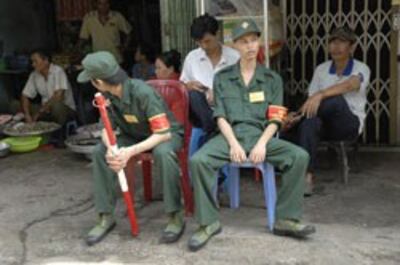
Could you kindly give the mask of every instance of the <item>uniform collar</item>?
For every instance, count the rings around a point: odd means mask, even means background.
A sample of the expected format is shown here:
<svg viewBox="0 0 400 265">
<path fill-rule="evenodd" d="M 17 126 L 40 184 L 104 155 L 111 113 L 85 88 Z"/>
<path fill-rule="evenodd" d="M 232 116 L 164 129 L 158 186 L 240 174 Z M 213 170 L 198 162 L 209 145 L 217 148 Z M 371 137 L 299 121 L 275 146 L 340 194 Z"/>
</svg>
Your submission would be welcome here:
<svg viewBox="0 0 400 265">
<path fill-rule="evenodd" d="M 265 76 L 270 74 L 268 72 L 268 71 L 266 67 L 258 63 L 257 63 L 255 71 L 253 78 L 257 81 L 262 82 L 265 80 Z M 234 71 L 234 75 L 231 76 L 230 79 L 235 80 L 239 80 L 241 79 L 240 64 L 240 60 L 234 65 L 233 69 Z"/>
<path fill-rule="evenodd" d="M 125 104 L 129 105 L 131 102 L 131 98 L 129 86 L 130 82 L 130 81 L 129 77 L 124 83 L 122 86 L 122 90 L 123 89 L 121 101 Z"/>
<path fill-rule="evenodd" d="M 352 71 L 353 71 L 354 63 L 354 59 L 352 58 L 350 58 L 342 74 L 343 76 L 347 76 L 351 75 Z M 333 60 L 329 69 L 329 74 L 336 75 L 336 67 L 334 63 L 334 61 Z"/>
</svg>

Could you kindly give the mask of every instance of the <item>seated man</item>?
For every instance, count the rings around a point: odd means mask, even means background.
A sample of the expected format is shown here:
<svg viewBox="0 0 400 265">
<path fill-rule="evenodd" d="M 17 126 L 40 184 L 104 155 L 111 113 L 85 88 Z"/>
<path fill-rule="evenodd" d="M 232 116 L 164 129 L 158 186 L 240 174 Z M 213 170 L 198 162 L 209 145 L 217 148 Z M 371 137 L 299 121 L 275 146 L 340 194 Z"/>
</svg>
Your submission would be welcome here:
<svg viewBox="0 0 400 265">
<path fill-rule="evenodd" d="M 233 33 L 234 46 L 241 53 L 239 62 L 220 71 L 215 77 L 214 86 L 215 109 L 214 113 L 220 133 L 209 140 L 190 160 L 190 166 L 195 198 L 195 217 L 200 226 L 190 239 L 188 244 L 190 250 L 195 251 L 203 247 L 212 236 L 220 232 L 222 228 L 218 218 L 218 208 L 212 194 L 212 188 L 216 182 L 216 171 L 229 162 L 244 162 L 248 160 L 254 163 L 261 163 L 266 160 L 282 171 L 282 186 L 279 193 L 277 205 L 276 222 L 274 228 L 274 234 L 302 237 L 308 236 L 316 230 L 313 226 L 304 225 L 299 222 L 302 214 L 302 207 L 304 188 L 304 177 L 309 158 L 307 153 L 302 149 L 288 142 L 272 137 L 277 131 L 284 117 L 278 115 L 269 120 L 265 119 L 265 114 L 270 105 L 281 105 L 283 100 L 283 88 L 281 78 L 274 72 L 257 63 L 256 59 L 260 44 L 260 31 L 253 20 L 244 20 L 234 28 Z"/>
<path fill-rule="evenodd" d="M 46 52 L 37 50 L 31 54 L 32 65 L 34 70 L 30 75 L 28 80 L 22 92 L 21 100 L 22 102 L 22 108 L 25 116 L 25 120 L 29 123 L 41 120 L 53 121 L 61 125 L 65 124 L 70 119 L 75 115 L 75 104 L 73 98 L 72 91 L 65 72 L 61 67 L 51 63 L 51 57 Z M 34 99 L 38 94 L 41 98 L 41 105 L 32 104 L 30 99 Z"/>
<path fill-rule="evenodd" d="M 329 37 L 328 49 L 332 60 L 323 63 L 316 68 L 311 82 L 309 86 L 309 97 L 298 113 L 299 115 L 288 121 L 289 126 L 302 118 L 306 118 L 297 126 L 296 142 L 302 147 L 307 150 L 310 156 L 310 161 L 306 177 L 307 181 L 306 191 L 305 195 L 311 195 L 313 190 L 313 174 L 316 162 L 316 156 L 319 139 L 335 141 L 348 140 L 355 140 L 362 131 L 366 114 L 365 110 L 367 99 L 367 87 L 369 83 L 370 73 L 368 66 L 361 62 L 352 58 L 352 54 L 355 48 L 356 37 L 353 31 L 346 27 L 342 27 L 334 30 Z"/>
<path fill-rule="evenodd" d="M 216 128 L 215 122 L 212 116 L 213 97 L 213 83 L 214 75 L 220 70 L 237 62 L 239 55 L 237 51 L 227 46 L 221 44 L 218 39 L 218 21 L 212 16 L 205 14 L 194 19 L 191 28 L 191 37 L 199 47 L 191 52 L 186 56 L 181 74 L 180 79 L 186 86 L 189 91 L 190 109 L 190 117 L 191 121 L 194 126 L 202 129 L 209 136 L 213 133 Z"/>
<path fill-rule="evenodd" d="M 181 125 L 177 123 L 161 97 L 150 87 L 142 81 L 135 79 L 129 79 L 127 75 L 119 66 L 114 56 L 108 52 L 96 52 L 86 56 L 82 63 L 84 69 L 78 77 L 78 82 L 86 82 L 90 81 L 97 90 L 104 93 L 111 103 L 109 114 L 112 124 L 119 127 L 121 134 L 118 138 L 119 152 L 113 155 L 103 130 L 102 144 L 97 145 L 93 153 L 94 199 L 96 211 L 99 215 L 98 222 L 86 237 L 87 244 L 92 245 L 100 241 L 115 225 L 114 212 L 117 195 L 116 191 L 117 173 L 124 168 L 130 158 L 146 151 L 152 150 L 155 170 L 155 176 L 162 177 L 165 210 L 170 218 L 162 236 L 162 242 L 171 243 L 177 241 L 182 234 L 185 226 L 180 193 L 180 172 L 176 153 L 182 145 L 183 129 Z"/>
</svg>

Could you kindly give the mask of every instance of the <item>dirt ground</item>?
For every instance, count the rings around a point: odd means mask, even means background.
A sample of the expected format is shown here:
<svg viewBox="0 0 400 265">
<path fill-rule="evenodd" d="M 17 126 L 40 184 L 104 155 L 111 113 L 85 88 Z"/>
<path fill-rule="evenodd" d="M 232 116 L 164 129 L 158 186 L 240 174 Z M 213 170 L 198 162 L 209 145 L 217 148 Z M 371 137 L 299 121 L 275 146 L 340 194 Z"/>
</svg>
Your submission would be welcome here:
<svg viewBox="0 0 400 265">
<path fill-rule="evenodd" d="M 129 233 L 129 227 L 121 206 L 118 216 L 118 225 L 104 241 L 92 247 L 87 247 L 82 239 L 96 218 L 91 198 L 91 170 L 89 161 L 62 148 L 25 154 L 9 156 L 0 160 L 0 265 L 23 264 L 71 265 L 84 264 L 266 264 L 286 265 L 315 264 L 377 264 L 381 265 L 400 264 L 400 179 L 399 169 L 400 153 L 368 152 L 359 153 L 361 163 L 359 173 L 350 173 L 350 183 L 345 187 L 340 181 L 337 168 L 318 170 L 319 184 L 325 188 L 316 195 L 305 200 L 305 221 L 316 225 L 317 233 L 308 240 L 297 240 L 275 236 L 267 231 L 261 183 L 255 182 L 252 177 L 243 177 L 241 189 L 241 207 L 238 211 L 229 209 L 223 196 L 221 215 L 224 231 L 212 240 L 204 249 L 194 254 L 187 250 L 187 239 L 196 226 L 191 218 L 187 218 L 188 224 L 185 235 L 176 245 L 159 245 L 158 240 L 165 222 L 162 201 L 158 200 L 146 205 L 138 203 L 138 215 L 141 229 L 139 237 L 133 239 Z M 141 198 L 139 191 L 136 195 Z"/>
</svg>

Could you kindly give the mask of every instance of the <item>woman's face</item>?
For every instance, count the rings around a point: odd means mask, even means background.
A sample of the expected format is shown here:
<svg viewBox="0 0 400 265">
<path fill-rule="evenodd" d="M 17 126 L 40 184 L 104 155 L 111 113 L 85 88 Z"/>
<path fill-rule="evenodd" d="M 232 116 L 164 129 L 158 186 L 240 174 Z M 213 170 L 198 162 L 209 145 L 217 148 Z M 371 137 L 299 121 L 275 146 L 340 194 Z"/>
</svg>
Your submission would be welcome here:
<svg viewBox="0 0 400 265">
<path fill-rule="evenodd" d="M 172 74 L 174 71 L 172 65 L 171 67 L 167 67 L 164 63 L 163 61 L 158 58 L 157 58 L 155 62 L 155 72 L 158 80 L 159 79 L 169 79 Z"/>
</svg>

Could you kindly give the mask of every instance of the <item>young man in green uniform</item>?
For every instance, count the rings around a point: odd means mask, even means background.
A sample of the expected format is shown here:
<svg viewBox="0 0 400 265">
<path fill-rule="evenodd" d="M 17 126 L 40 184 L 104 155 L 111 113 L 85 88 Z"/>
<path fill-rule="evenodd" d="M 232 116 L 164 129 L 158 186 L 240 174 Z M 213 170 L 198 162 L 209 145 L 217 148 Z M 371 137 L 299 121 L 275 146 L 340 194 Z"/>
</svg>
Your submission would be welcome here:
<svg viewBox="0 0 400 265">
<path fill-rule="evenodd" d="M 195 251 L 203 247 L 212 236 L 220 232 L 222 228 L 218 218 L 218 207 L 213 198 L 212 188 L 216 183 L 216 171 L 228 162 L 240 162 L 250 161 L 254 163 L 261 163 L 267 161 L 282 171 L 282 185 L 279 190 L 274 230 L 275 234 L 297 237 L 305 237 L 315 232 L 315 227 L 308 225 L 304 225 L 299 222 L 302 214 L 302 207 L 304 188 L 304 177 L 309 158 L 308 154 L 302 149 L 292 144 L 273 137 L 282 122 L 283 117 L 278 115 L 269 120 L 264 117 L 266 112 L 270 105 L 282 105 L 283 97 L 282 79 L 274 72 L 257 63 L 256 58 L 260 43 L 260 31 L 253 20 L 243 20 L 233 30 L 234 47 L 240 52 L 240 59 L 238 63 L 222 70 L 215 76 L 214 89 L 215 106 L 214 113 L 220 132 L 196 153 L 190 160 L 190 168 L 194 188 L 195 204 L 195 217 L 200 226 L 190 239 L 188 245 L 190 250 Z"/>
<path fill-rule="evenodd" d="M 148 150 L 152 150 L 155 170 L 155 176 L 161 176 L 163 183 L 163 187 L 165 211 L 169 216 L 169 222 L 162 235 L 161 242 L 170 243 L 177 241 L 183 232 L 185 226 L 182 207 L 179 182 L 180 174 L 178 161 L 176 153 L 182 145 L 183 127 L 178 124 L 161 97 L 150 87 L 142 81 L 128 78 L 127 74 L 121 69 L 113 55 L 108 52 L 96 52 L 86 56 L 82 63 L 84 69 L 78 77 L 78 82 L 90 82 L 111 101 L 109 114 L 113 127 L 119 127 L 121 133 L 118 137 L 118 144 L 121 148 L 117 154 L 113 154 L 103 130 L 102 143 L 97 145 L 93 153 L 94 199 L 96 211 L 99 215 L 98 222 L 86 237 L 87 244 L 92 245 L 100 241 L 115 225 L 114 212 L 117 195 L 116 191 L 117 179 L 116 172 L 123 170 L 130 158 Z"/>
</svg>

